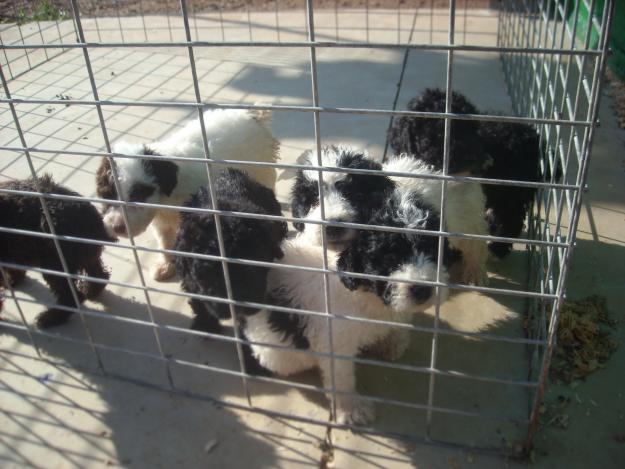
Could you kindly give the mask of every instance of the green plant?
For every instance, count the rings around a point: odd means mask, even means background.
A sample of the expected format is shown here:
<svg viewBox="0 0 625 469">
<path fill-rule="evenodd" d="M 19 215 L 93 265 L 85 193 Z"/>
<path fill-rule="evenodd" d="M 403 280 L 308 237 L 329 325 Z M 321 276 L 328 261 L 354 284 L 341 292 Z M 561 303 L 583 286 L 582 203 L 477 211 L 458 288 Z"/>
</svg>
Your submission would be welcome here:
<svg viewBox="0 0 625 469">
<path fill-rule="evenodd" d="M 40 0 L 36 2 L 35 1 L 30 13 L 26 10 L 24 3 L 20 6 L 17 12 L 16 22 L 19 24 L 27 23 L 33 21 L 45 21 L 64 20 L 70 18 L 70 15 L 67 11 L 60 8 L 51 0 Z"/>
</svg>

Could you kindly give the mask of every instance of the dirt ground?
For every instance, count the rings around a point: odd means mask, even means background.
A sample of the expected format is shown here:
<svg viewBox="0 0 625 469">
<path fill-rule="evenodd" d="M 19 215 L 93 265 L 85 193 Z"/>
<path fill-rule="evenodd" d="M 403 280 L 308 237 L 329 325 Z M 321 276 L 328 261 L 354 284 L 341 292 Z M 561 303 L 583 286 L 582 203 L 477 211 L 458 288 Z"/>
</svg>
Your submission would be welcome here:
<svg viewBox="0 0 625 469">
<path fill-rule="evenodd" d="M 83 15 L 114 16 L 118 14 L 122 16 L 139 14 L 174 13 L 180 12 L 179 2 L 175 0 L 101 0 L 78 3 Z M 280 10 L 305 8 L 306 0 L 188 0 L 187 4 L 190 12 L 218 11 L 220 8 L 224 11 L 243 10 L 247 8 L 253 11 L 274 10 L 277 5 Z M 314 0 L 313 4 L 315 8 L 323 9 L 336 8 L 396 8 L 401 7 L 405 8 L 424 7 L 444 8 L 449 5 L 449 0 Z M 26 17 L 31 16 L 44 4 L 52 6 L 52 10 L 61 13 L 71 11 L 71 3 L 66 0 L 27 0 L 20 3 L 26 6 L 22 8 Z M 0 22 L 12 22 L 20 13 L 20 8 L 16 0 L 0 0 Z M 456 4 L 458 9 L 469 8 L 487 8 L 497 4 L 496 0 L 459 0 Z"/>
<path fill-rule="evenodd" d="M 612 72 L 609 69 L 606 74 L 606 83 L 609 91 L 613 99 L 613 107 L 617 116 L 618 123 L 620 127 L 625 129 L 625 82 L 618 77 Z"/>
</svg>

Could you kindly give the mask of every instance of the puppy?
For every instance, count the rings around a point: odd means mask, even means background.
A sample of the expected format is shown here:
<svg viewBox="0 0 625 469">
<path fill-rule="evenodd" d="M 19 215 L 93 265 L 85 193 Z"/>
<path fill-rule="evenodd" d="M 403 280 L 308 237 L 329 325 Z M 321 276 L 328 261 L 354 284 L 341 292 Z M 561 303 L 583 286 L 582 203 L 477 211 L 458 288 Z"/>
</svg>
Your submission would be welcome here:
<svg viewBox="0 0 625 469">
<path fill-rule="evenodd" d="M 324 204 L 326 220 L 372 224 L 372 215 L 387 205 L 397 188 L 406 188 L 418 192 L 423 199 L 440 213 L 442 182 L 430 179 L 345 173 L 324 173 Z M 445 228 L 450 231 L 483 235 L 488 234 L 488 227 L 484 219 L 485 201 L 479 184 L 468 184 L 452 182 L 447 184 L 448 194 L 445 216 Z M 346 147 L 325 147 L 322 152 L 324 165 L 353 169 L 369 169 L 416 174 L 435 175 L 440 173 L 424 162 L 411 156 L 392 157 L 382 166 L 366 155 Z M 450 245 L 462 253 L 461 282 L 482 285 L 487 281 L 486 273 L 487 247 L 486 242 L 450 237 Z M 295 216 L 321 220 L 317 191 L 317 170 L 304 170 L 299 172 L 292 190 L 292 209 Z M 348 242 L 355 237 L 359 230 L 336 227 L 326 227 L 326 237 L 330 246 L 336 250 L 344 249 Z M 296 226 L 312 244 L 320 245 L 320 225 L 304 223 Z M 312 164 L 312 154 L 305 154 L 301 164 Z"/>
<path fill-rule="evenodd" d="M 323 171 L 325 220 L 329 221 L 367 223 L 375 211 L 380 209 L 394 188 L 392 181 L 384 176 L 341 172 L 327 172 Z M 298 170 L 291 193 L 291 202 L 293 217 L 321 220 L 321 210 L 319 200 L 319 172 L 315 170 Z M 381 170 L 382 166 L 364 153 L 345 146 L 328 146 L 321 149 L 322 162 L 323 166 L 351 169 Z M 357 234 L 355 230 L 339 227 L 327 226 L 326 231 L 326 238 L 332 249 L 339 249 Z M 321 225 L 317 224 L 297 222 L 293 225 L 315 244 L 321 244 Z M 317 165 L 317 158 L 315 152 L 307 151 L 298 159 L 298 163 L 304 165 Z"/>
<path fill-rule="evenodd" d="M 53 199 L 47 199 L 47 205 L 57 235 L 86 238 L 98 241 L 116 241 L 108 233 L 96 208 L 91 203 Z M 0 232 L 0 261 L 59 271 L 64 270 L 53 240 L 44 238 Z M 40 201 L 37 197 L 31 196 L 0 193 L 0 225 L 16 229 L 47 233 L 51 231 L 44 215 Z M 70 274 L 84 274 L 88 276 L 107 280 L 110 274 L 101 261 L 102 245 L 65 241 L 59 241 Z M 55 183 L 50 175 L 46 174 L 38 178 L 19 181 L 1 182 L 0 189 L 37 192 L 37 182 L 42 192 L 71 196 L 81 195 Z M 58 305 L 68 307 L 79 307 L 75 303 L 67 278 L 51 274 L 43 274 L 44 279 L 57 299 Z M 49 328 L 66 322 L 72 313 L 59 308 L 51 308 L 40 314 L 37 319 L 37 325 L 41 328 Z M 107 283 L 73 281 L 76 287 L 79 302 L 96 297 L 105 287 Z M 12 285 L 17 285 L 25 278 L 25 270 L 6 269 Z"/>
<path fill-rule="evenodd" d="M 482 235 L 488 235 L 488 226 L 484 218 L 485 206 L 485 197 L 479 184 L 448 181 L 447 186 L 444 219 L 444 230 L 452 232 Z M 488 256 L 488 249 L 485 241 L 454 237 L 449 237 L 449 246 L 462 253 L 460 282 L 467 284 L 482 285 L 487 284 L 486 264 Z M 432 179 L 391 176 L 390 178 L 396 185 L 398 193 L 397 197 L 404 206 L 404 211 L 408 211 L 416 193 L 428 205 L 435 208 L 436 212 L 440 214 L 441 204 L 442 181 Z M 420 160 L 408 155 L 392 156 L 383 166 L 385 171 L 396 172 L 403 172 L 419 175 L 438 175 L 442 173 Z"/>
<path fill-rule="evenodd" d="M 486 153 L 491 156 L 492 163 L 483 170 L 480 175 L 486 178 L 538 182 L 542 180 L 540 173 L 540 147 L 539 136 L 531 126 L 523 124 L 506 124 L 499 122 L 485 122 L 480 125 L 479 134 Z M 524 228 L 524 222 L 535 196 L 536 188 L 483 184 L 482 188 L 486 198 L 486 214 L 490 235 L 518 238 Z M 504 242 L 491 242 L 489 246 L 490 251 L 499 258 L 505 257 L 512 249 L 512 244 Z M 557 181 L 560 177 L 559 167 L 555 177 Z"/>
<path fill-rule="evenodd" d="M 114 152 L 126 155 L 145 155 L 154 157 L 149 159 L 119 158 L 115 159 L 122 199 L 129 202 L 143 202 L 170 205 L 182 205 L 202 186 L 207 183 L 206 163 L 169 161 L 158 157 L 165 156 L 204 158 L 203 141 L 199 120 L 194 120 L 166 139 L 148 144 L 118 143 L 114 148 Z M 256 161 L 274 163 L 278 158 L 279 145 L 268 128 L 270 113 L 231 109 L 227 110 L 209 110 L 203 113 L 210 158 L 214 160 L 225 160 Z M 109 205 L 104 207 L 104 223 L 110 235 L 126 237 L 128 228 L 132 236 L 139 235 L 150 225 L 160 248 L 169 249 L 173 246 L 179 221 L 179 215 L 177 211 L 138 207 L 127 207 L 128 227 L 124 223 L 121 205 Z M 118 199 L 114 178 L 109 159 L 104 157 L 97 172 L 96 181 L 98 197 L 108 199 Z M 264 186 L 273 189 L 276 179 L 274 167 L 248 167 L 250 176 Z M 175 274 L 175 267 L 172 257 L 165 254 L 153 271 L 153 277 L 162 282 Z M 218 173 L 225 170 L 226 166 L 212 166 L 212 170 Z"/>
<path fill-rule="evenodd" d="M 388 134 L 388 141 L 395 154 L 409 154 L 414 155 L 425 163 L 432 165 L 437 169 L 442 170 L 443 163 L 445 118 L 426 118 L 401 116 L 394 119 Z M 479 123 L 476 121 L 452 119 L 450 123 L 451 139 L 449 157 L 449 174 L 466 175 L 480 173 L 483 167 L 489 163 L 488 158 L 483 149 L 478 133 Z M 436 88 L 427 88 L 421 95 L 410 100 L 407 107 L 409 111 L 422 112 L 432 112 L 445 113 L 446 91 Z M 457 114 L 479 114 L 478 110 L 466 97 L 459 93 L 452 92 L 451 112 Z"/>
<path fill-rule="evenodd" d="M 229 257 L 268 262 L 283 256 L 280 245 L 287 232 L 287 226 L 284 222 L 226 216 L 220 216 L 225 253 Z M 245 172 L 228 168 L 215 181 L 215 191 L 217 198 L 217 208 L 221 210 L 281 216 L 281 209 L 272 190 L 251 179 Z M 221 262 L 178 256 L 176 260 L 176 270 L 182 280 L 182 287 L 185 292 L 227 298 L 224 275 Z M 220 255 L 214 217 L 211 213 L 182 212 L 181 222 L 174 249 L 199 254 Z M 264 303 L 268 268 L 234 263 L 229 263 L 229 274 L 234 300 Z M 220 332 L 219 319 L 230 318 L 229 304 L 191 299 L 190 303 L 195 317 L 191 325 L 193 329 L 214 332 Z M 203 186 L 192 198 L 187 206 L 198 208 L 212 208 L 209 190 Z M 237 312 L 246 315 L 256 313 L 257 309 L 237 307 Z"/>
<path fill-rule="evenodd" d="M 431 257 L 432 252 L 429 239 L 421 244 L 401 235 L 394 236 L 379 232 L 362 232 L 348 243 L 348 248 L 340 254 L 334 251 L 328 251 L 328 259 L 331 267 L 363 273 L 373 272 L 391 277 L 385 281 L 372 281 L 329 275 L 329 296 L 332 314 L 408 323 L 412 314 L 420 312 L 430 306 L 433 300 L 433 289 L 428 286 L 401 283 L 399 279 L 415 282 L 436 280 L 436 259 Z M 262 367 L 279 375 L 287 376 L 312 368 L 319 368 L 324 388 L 331 388 L 331 364 L 328 358 L 285 349 L 271 348 L 266 345 L 278 345 L 297 350 L 330 353 L 326 316 L 304 315 L 263 309 L 258 314 L 245 318 L 241 335 L 253 342 L 250 352 Z M 397 359 L 406 349 L 408 344 L 407 335 L 390 326 L 333 319 L 333 350 L 337 355 L 356 356 L 361 350 L 375 348 L 388 359 Z M 322 312 L 325 310 L 323 275 L 315 272 L 274 268 L 270 271 L 268 279 L 268 304 Z M 311 244 L 305 236 L 299 235 L 295 239 L 285 241 L 282 246 L 284 256 L 278 263 L 322 268 L 322 247 Z M 337 422 L 347 424 L 364 424 L 373 419 L 374 409 L 370 402 L 343 394 L 336 394 Z M 336 390 L 340 392 L 356 392 L 354 361 L 340 359 L 334 361 Z M 415 226 L 425 226 L 430 219 L 435 224 L 434 216 L 422 212 L 422 221 Z M 443 269 L 440 280 L 447 281 L 447 274 Z"/>
<path fill-rule="evenodd" d="M 535 182 L 540 181 L 540 144 L 536 131 L 530 125 L 495 122 L 451 120 L 449 173 L 453 175 L 472 175 L 486 178 Z M 389 143 L 395 152 L 412 154 L 439 170 L 443 168 L 444 119 L 427 119 L 402 117 L 395 120 L 388 134 Z M 482 184 L 486 199 L 486 216 L 491 236 L 519 237 L 524 227 L 524 221 L 536 191 L 532 188 Z M 446 95 L 442 89 L 425 89 L 422 95 L 411 100 L 408 105 L 409 110 L 425 112 L 444 112 Z M 452 92 L 452 113 L 463 114 L 480 114 L 478 110 L 463 94 Z M 510 243 L 494 242 L 489 244 L 490 251 L 499 258 L 508 254 L 513 247 Z"/>
</svg>

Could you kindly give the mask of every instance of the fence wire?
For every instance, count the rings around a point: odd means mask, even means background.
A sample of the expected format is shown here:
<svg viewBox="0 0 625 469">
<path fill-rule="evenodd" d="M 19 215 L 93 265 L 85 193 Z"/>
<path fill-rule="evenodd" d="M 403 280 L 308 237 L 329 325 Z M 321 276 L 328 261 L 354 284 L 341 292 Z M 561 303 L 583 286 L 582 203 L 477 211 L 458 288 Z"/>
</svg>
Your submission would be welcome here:
<svg viewBox="0 0 625 469">
<path fill-rule="evenodd" d="M 536 431 L 577 227 L 597 118 L 602 73 L 605 66 L 614 1 L 606 1 L 601 11 L 596 0 L 555 0 L 499 2 L 499 10 L 473 10 L 464 1 L 426 2 L 423 8 L 408 8 L 399 1 L 390 9 L 374 9 L 368 0 L 353 2 L 358 9 L 341 9 L 337 2 L 302 0 L 299 9 L 287 9 L 277 0 L 258 12 L 247 1 L 241 11 L 228 11 L 220 0 L 208 11 L 192 1 L 166 2 L 69 0 L 43 18 L 33 2 L 16 2 L 0 26 L 1 117 L 4 132 L 17 135 L 0 141 L 2 180 L 15 178 L 12 167 L 25 160 L 30 177 L 45 172 L 35 161 L 80 159 L 81 163 L 106 157 L 113 173 L 118 200 L 56 194 L 0 188 L 0 196 L 37 197 L 51 233 L 30 232 L 0 225 L 0 233 L 26 235 L 53 242 L 64 270 L 60 271 L 0 261 L 5 294 L 15 308 L 15 321 L 2 322 L 0 329 L 26 333 L 38 356 L 66 367 L 42 353 L 41 341 L 51 339 L 88 346 L 98 366 L 87 370 L 151 387 L 295 421 L 411 440 L 453 445 L 434 431 L 436 420 L 445 416 L 511 422 L 526 429 L 528 448 Z M 221 211 L 215 204 L 214 173 L 223 165 L 246 168 L 271 167 L 284 173 L 304 169 L 316 172 L 320 182 L 337 173 L 368 174 L 437 180 L 442 184 L 440 220 L 438 231 L 332 221 L 325 219 L 324 184 L 318 184 L 321 220 Z M 213 203 L 210 209 L 124 201 L 117 172 L 120 160 L 147 157 L 118 154 L 112 151 L 111 116 L 115 109 L 151 113 L 163 109 L 196 113 L 203 134 L 201 159 L 163 155 L 163 160 L 201 163 Z M 235 326 L 232 335 L 214 334 L 163 323 L 156 312 L 160 297 L 205 300 L 227 305 L 234 325 L 238 323 L 237 307 L 251 307 L 326 319 L 329 352 L 290 350 L 331 361 L 330 387 L 312 385 L 281 377 L 249 374 L 243 354 L 243 345 L 255 344 L 278 349 L 286 347 L 244 340 Z M 382 132 L 401 116 L 444 119 L 443 173 L 431 175 L 328 167 L 323 165 L 324 124 L 352 117 L 383 119 Z M 127 243 L 113 243 L 56 234 L 48 208 L 49 200 L 70 200 L 121 206 L 126 233 L 131 233 L 127 209 L 159 209 L 212 214 L 215 220 L 219 255 L 206 255 L 147 246 L 130 235 Z M 212 159 L 202 111 L 213 108 L 271 111 L 275 114 L 309 116 L 313 134 L 307 145 L 316 155 L 314 165 Z M 541 141 L 541 182 L 482 178 L 448 173 L 453 121 L 520 123 L 533 125 Z M 279 54 L 308 54 L 310 98 L 306 104 L 283 103 L 279 95 L 270 103 L 246 103 L 246 99 L 216 100 L 206 93 L 201 63 L 213 49 L 249 54 L 271 53 L 257 60 L 281 60 Z M 326 228 L 335 227 L 435 236 L 438 240 L 436 280 L 430 282 L 336 270 L 329 261 Z M 536 194 L 525 232 L 520 239 L 446 231 L 446 201 L 450 182 L 536 188 Z M 225 249 L 221 221 L 225 217 L 320 224 L 323 258 L 320 268 L 229 257 Z M 432 326 L 364 318 L 333 310 L 330 278 L 339 275 L 372 280 L 389 280 L 433 287 L 436 293 Z M 101 93 L 107 83 L 98 73 L 103 51 L 131 54 L 141 50 L 171 53 L 171 61 L 181 57 L 180 71 L 189 72 L 193 92 L 171 99 L 130 99 Z M 442 279 L 444 242 L 449 239 L 513 242 L 527 247 L 527 285 L 516 288 L 465 285 Z M 320 73 L 330 53 L 357 50 L 370 55 L 397 52 L 399 68 L 388 72 L 389 99 L 384 106 L 346 105 L 325 100 L 320 88 L 327 76 Z M 323 276 L 324 309 L 318 311 L 237 300 L 231 288 L 230 269 L 232 264 L 311 272 Z M 442 289 L 524 299 L 527 303 L 528 336 L 457 330 L 443 326 L 440 313 Z M 429 353 L 423 366 L 334 353 L 333 325 L 338 321 L 387 327 L 429 336 Z M 453 72 L 459 60 L 473 54 L 497 54 L 514 113 L 459 114 L 452 112 L 452 91 L 463 89 L 462 76 Z M 145 278 L 143 255 L 165 254 L 220 262 L 227 292 L 226 298 L 182 292 L 177 286 L 154 286 Z M 440 341 L 451 336 L 528 349 L 528 367 L 506 376 L 489 372 L 471 373 L 439 365 Z M 335 364 L 342 361 L 423 375 L 428 383 L 422 402 L 337 390 Z M 92 120 L 104 145 L 88 149 L 72 140 L 62 148 L 48 148 L 22 125 L 37 108 L 56 105 L 85 110 L 66 125 Z M 529 390 L 530 409 L 471 410 L 437 402 L 438 381 L 444 378 Z M 336 397 L 347 395 L 375 403 L 423 412 L 425 423 L 422 433 L 336 423 Z M 419 112 L 398 110 L 403 98 L 416 90 L 405 90 L 412 59 L 421 52 L 445 56 L 442 79 L 446 95 L 444 112 Z M 124 276 L 106 280 L 69 272 L 60 242 L 97 244 L 132 257 Z M 319 419 L 256 405 L 254 383 L 264 383 L 330 395 L 330 418 Z M 75 281 L 103 283 L 142 295 L 148 320 L 131 317 L 118 310 L 104 313 L 79 303 Z M 89 86 L 82 97 L 25 93 L 17 84 L 39 73 L 60 57 Z M 7 271 L 16 269 L 57 276 L 68 282 L 77 307 L 61 306 L 25 295 L 11 285 Z M 168 350 L 166 335 L 173 333 L 229 344 L 236 349 L 237 365 L 230 368 L 177 356 Z M 239 379 L 248 405 L 203 392 L 190 391 L 176 381 L 176 367 Z M 167 384 L 160 385 L 108 370 L 102 352 L 115 352 L 154 360 L 163 365 Z M 94 337 L 90 320 L 115 328 L 135 326 L 151 330 L 157 353 L 103 343 Z M 63 333 L 40 330 L 30 325 L 29 312 L 36 304 L 78 313 L 86 339 Z M 480 43 L 479 21 L 496 20 L 495 40 Z M 157 78 L 158 66 L 136 77 L 136 83 Z M 166 87 L 169 77 L 164 73 L 154 88 Z M 389 141 L 385 140 L 380 158 L 386 158 Z M 81 62 L 68 61 L 76 51 Z M 460 443 L 470 445 L 471 434 Z"/>
</svg>

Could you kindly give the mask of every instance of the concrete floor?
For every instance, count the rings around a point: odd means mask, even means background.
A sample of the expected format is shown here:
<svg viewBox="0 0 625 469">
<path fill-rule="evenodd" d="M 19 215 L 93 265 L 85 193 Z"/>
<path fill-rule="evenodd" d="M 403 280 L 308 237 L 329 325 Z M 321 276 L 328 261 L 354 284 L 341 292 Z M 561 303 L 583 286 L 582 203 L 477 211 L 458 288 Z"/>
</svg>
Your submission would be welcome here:
<svg viewBox="0 0 625 469">
<path fill-rule="evenodd" d="M 271 417 L 78 371 L 71 366 L 97 369 L 90 347 L 45 336 L 37 341 L 48 362 L 39 360 L 25 335 L 5 328 L 0 335 L 0 459 L 5 467 L 93 467 L 105 465 L 139 467 L 316 467 L 323 456 L 324 427 Z M 580 225 L 580 236 L 570 280 L 569 296 L 576 298 L 593 292 L 608 296 L 610 307 L 623 318 L 623 263 L 625 197 L 623 191 L 622 131 L 616 128 L 607 97 L 603 98 L 602 119 L 590 172 L 590 189 Z M 309 51 L 301 48 L 196 48 L 196 63 L 204 101 L 311 105 Z M 571 403 L 571 427 L 567 430 L 546 429 L 538 437 L 537 466 L 616 467 L 625 455 L 625 447 L 613 439 L 625 430 L 620 416 L 625 410 L 622 346 L 608 366 L 575 390 L 582 403 Z M 101 100 L 192 101 L 194 97 L 186 49 L 102 48 L 89 50 Z M 390 108 L 403 56 L 402 50 L 318 49 L 321 105 Z M 466 451 L 402 443 L 389 438 L 333 431 L 334 467 L 500 467 L 511 462 Z M 95 110 L 87 105 L 18 105 L 18 113 L 28 146 L 50 149 L 98 151 L 105 148 Z M 527 374 L 526 348 L 505 343 L 441 335 L 437 366 L 444 370 L 522 380 Z M 441 308 L 443 328 L 522 337 L 522 302 L 506 297 L 465 293 L 457 294 Z M 45 61 L 40 52 L 31 52 L 30 60 L 43 63 L 9 82 L 13 97 L 51 99 L 58 93 L 76 99 L 93 99 L 80 50 L 71 50 Z M 507 418 L 524 418 L 529 396 L 524 388 L 463 379 L 437 378 L 434 405 Z M 497 54 L 455 53 L 454 88 L 468 95 L 478 107 L 511 113 Z M 195 115 L 193 109 L 105 106 L 103 111 L 111 140 L 147 141 L 163 137 Z M 524 428 L 503 422 L 434 413 L 432 435 L 438 439 L 467 445 L 504 447 L 523 437 Z M 427 403 L 428 375 L 361 365 L 357 373 L 361 393 L 422 404 Z M 381 117 L 322 114 L 322 143 L 351 143 L 381 156 L 388 119 Z M 327 419 L 328 406 L 323 396 L 276 385 L 250 383 L 253 406 L 317 420 Z M 167 330 L 160 335 L 166 356 L 225 369 L 238 369 L 233 346 Z M 248 405 L 240 379 L 176 364 L 171 370 L 178 390 L 207 394 L 237 406 Z M 32 153 L 37 170 L 51 172 L 58 181 L 85 195 L 94 195 L 93 175 L 99 160 L 81 156 Z M 99 318 L 86 319 L 98 344 L 157 354 L 154 332 L 148 327 Z M 315 141 L 311 114 L 276 111 L 272 127 L 281 144 L 282 161 L 291 162 Z M 412 52 L 399 99 L 400 106 L 425 87 L 444 84 L 446 54 L 432 52 Z M 160 361 L 103 349 L 100 356 L 108 373 L 161 386 L 168 384 Z M 149 321 L 144 294 L 135 288 L 111 286 L 89 309 Z M 149 279 L 148 284 L 164 291 L 150 294 L 157 323 L 186 328 L 190 312 L 185 300 L 166 291 L 179 291 L 176 283 L 157 284 Z M 424 412 L 379 404 L 374 430 L 424 435 Z M 489 264 L 492 287 L 523 288 L 525 252 L 516 250 L 507 260 Z M 459 25 L 459 35 L 470 44 L 496 44 L 496 16 L 480 10 Z M 113 247 L 105 251 L 105 262 L 114 269 L 112 280 L 140 285 L 130 250 Z M 396 41 L 397 13 L 382 11 L 369 28 L 370 40 Z M 415 333 L 410 351 L 400 362 L 420 366 L 429 364 L 431 334 Z M 281 41 L 304 39 L 303 12 L 280 13 Z M 28 174 L 23 154 L 1 151 L 0 178 L 22 178 Z M 340 39 L 365 40 L 364 14 L 340 14 Z M 275 40 L 275 15 L 253 14 L 253 40 Z M 250 39 L 247 18 L 240 14 L 227 14 L 225 40 Z M 0 106 L 0 145 L 20 145 L 7 105 Z M 52 300 L 37 274 L 31 274 L 18 296 L 27 300 Z M 221 40 L 221 27 L 208 15 L 191 24 L 200 40 Z M 146 17 L 148 40 L 169 40 L 165 17 Z M 334 14 L 317 14 L 318 38 L 336 39 Z M 97 21 L 101 40 L 122 40 L 116 18 Z M 137 19 L 122 19 L 125 41 L 144 40 L 144 31 Z M 85 331 L 78 317 L 55 332 L 67 337 L 85 339 Z M 293 174 L 285 170 L 279 174 L 278 198 L 286 203 Z M 416 40 L 428 41 L 430 16 L 418 15 Z M 446 17 L 434 16 L 434 41 L 445 41 Z M 413 14 L 402 13 L 400 37 L 405 40 Z M 31 321 L 42 306 L 22 301 L 27 318 Z M 85 19 L 88 40 L 98 40 L 95 21 Z M 7 300 L 2 318 L 15 321 L 15 306 Z M 319 385 L 316 374 L 297 377 L 300 382 Z M 182 39 L 180 25 L 173 19 L 172 39 Z M 150 234 L 138 237 L 139 245 L 154 246 Z M 2 39 L 7 43 L 16 30 L 4 27 Z M 14 58 L 13 69 L 17 74 L 25 59 Z M 153 256 L 141 254 L 141 265 L 149 266 Z M 431 325 L 431 316 L 425 315 L 414 322 Z M 552 396 L 569 391 L 552 388 Z"/>
</svg>

